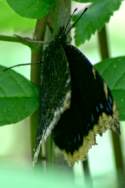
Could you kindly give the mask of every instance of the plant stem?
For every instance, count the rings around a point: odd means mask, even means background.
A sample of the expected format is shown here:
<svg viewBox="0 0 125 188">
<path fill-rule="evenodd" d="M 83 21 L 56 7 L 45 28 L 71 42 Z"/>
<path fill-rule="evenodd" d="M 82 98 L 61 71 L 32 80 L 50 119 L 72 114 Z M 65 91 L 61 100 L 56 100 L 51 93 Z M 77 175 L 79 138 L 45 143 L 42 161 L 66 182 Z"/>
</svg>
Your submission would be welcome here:
<svg viewBox="0 0 125 188">
<path fill-rule="evenodd" d="M 27 46 L 31 48 L 35 48 L 33 49 L 38 48 L 40 48 L 42 44 L 42 42 L 40 41 L 33 40 L 27 37 L 23 37 L 18 35 L 10 36 L 4 35 L 0 35 L 0 41 L 14 42 L 19 43 L 20 43 Z"/>
<path fill-rule="evenodd" d="M 32 81 L 38 85 L 40 85 L 40 80 L 41 68 L 41 64 L 37 62 L 40 62 L 42 58 L 42 47 L 39 47 L 39 49 L 38 47 L 36 51 L 36 49 L 32 49 L 31 58 L 31 81 Z M 40 109 L 38 109 L 31 117 L 30 121 L 31 123 L 31 142 L 32 158 L 34 154 L 35 143 L 36 139 L 36 132 L 38 127 L 40 123 Z M 45 30 L 46 22 L 46 18 L 42 19 L 44 20 L 37 20 L 34 33 L 33 38 L 34 40 L 43 41 L 44 39 Z M 35 64 L 36 62 L 36 66 L 33 66 L 33 64 Z"/>
<path fill-rule="evenodd" d="M 125 187 L 125 185 L 123 185 L 123 182 L 125 181 L 121 181 L 121 175 L 123 178 L 124 174 L 124 165 L 123 161 L 122 150 L 121 146 L 120 137 L 117 135 L 113 133 L 111 134 L 112 136 L 112 141 L 114 153 L 115 163 L 117 175 L 118 185 L 119 183 L 119 188 L 121 187 Z M 111 55 L 109 55 L 108 42 L 106 29 L 106 25 L 99 33 L 98 31 L 98 37 L 99 47 L 101 48 L 99 48 L 101 56 L 102 59 L 107 58 Z"/>
<path fill-rule="evenodd" d="M 91 188 L 93 187 L 93 183 L 92 180 L 89 166 L 89 162 L 88 159 L 84 161 L 83 160 L 82 164 L 84 171 L 85 175 L 85 179 L 86 187 Z"/>
<path fill-rule="evenodd" d="M 98 42 L 99 48 L 101 59 L 104 59 L 109 57 L 110 56 L 109 53 L 110 55 L 108 41 L 107 36 L 106 27 L 102 27 L 104 28 L 102 30 L 98 32 Z"/>
</svg>

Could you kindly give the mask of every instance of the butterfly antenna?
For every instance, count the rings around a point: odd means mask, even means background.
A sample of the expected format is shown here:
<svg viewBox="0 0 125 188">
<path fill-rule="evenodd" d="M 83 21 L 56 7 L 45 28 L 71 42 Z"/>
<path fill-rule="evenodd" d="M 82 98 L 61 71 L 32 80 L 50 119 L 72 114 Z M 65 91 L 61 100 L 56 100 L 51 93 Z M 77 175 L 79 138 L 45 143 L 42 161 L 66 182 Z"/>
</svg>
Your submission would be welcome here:
<svg viewBox="0 0 125 188">
<path fill-rule="evenodd" d="M 67 31 L 66 34 L 67 35 L 76 24 L 81 18 L 87 10 L 89 8 L 85 8 L 81 14 L 77 19 L 70 27 Z"/>
<path fill-rule="evenodd" d="M 8 71 L 10 69 L 17 67 L 30 65 L 41 64 L 41 62 L 37 62 L 35 63 L 23 63 L 11 66 L 4 69 L 3 71 Z"/>
<path fill-rule="evenodd" d="M 73 16 L 78 9 L 76 7 L 73 12 L 69 18 L 65 27 L 64 32 L 64 33 L 68 33 L 66 31 L 68 27 Z"/>
</svg>

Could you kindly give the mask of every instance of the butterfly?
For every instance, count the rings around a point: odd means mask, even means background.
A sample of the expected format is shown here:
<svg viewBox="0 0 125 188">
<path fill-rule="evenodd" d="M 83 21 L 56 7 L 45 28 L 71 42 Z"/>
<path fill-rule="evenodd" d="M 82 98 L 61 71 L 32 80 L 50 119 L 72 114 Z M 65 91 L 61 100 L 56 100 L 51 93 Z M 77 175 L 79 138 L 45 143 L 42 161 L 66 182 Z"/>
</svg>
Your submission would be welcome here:
<svg viewBox="0 0 125 188">
<path fill-rule="evenodd" d="M 54 60 L 50 60 L 50 65 L 44 65 L 43 72 L 43 85 L 42 89 L 45 91 L 42 96 L 42 105 L 41 107 L 44 118 L 42 120 L 42 129 L 40 126 L 38 137 L 39 146 L 48 135 L 51 134 L 55 144 L 59 149 L 63 151 L 65 158 L 71 166 L 77 161 L 85 159 L 88 152 L 91 147 L 96 144 L 96 134 L 102 135 L 107 129 L 111 129 L 116 132 L 120 133 L 119 121 L 117 109 L 110 90 L 106 83 L 97 71 L 90 62 L 81 51 L 74 46 L 67 43 L 67 33 L 71 30 L 63 26 L 56 37 L 46 49 L 44 57 L 45 61 L 49 62 L 49 58 Z M 49 82 L 45 83 L 48 78 Z M 51 112 L 49 114 L 49 109 Z M 52 106 L 49 104 L 52 103 Z M 45 111 L 48 110 L 48 113 Z M 50 106 L 52 107 L 50 110 Z"/>
</svg>

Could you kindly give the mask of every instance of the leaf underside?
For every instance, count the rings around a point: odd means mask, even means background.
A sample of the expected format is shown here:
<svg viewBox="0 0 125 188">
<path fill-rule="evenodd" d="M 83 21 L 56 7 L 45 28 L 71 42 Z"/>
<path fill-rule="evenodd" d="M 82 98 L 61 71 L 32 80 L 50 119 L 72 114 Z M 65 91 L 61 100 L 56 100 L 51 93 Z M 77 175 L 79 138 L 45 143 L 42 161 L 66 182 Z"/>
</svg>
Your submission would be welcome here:
<svg viewBox="0 0 125 188">
<path fill-rule="evenodd" d="M 9 70 L 4 71 L 5 67 L 1 66 L 0 67 L 0 126 L 4 125 L 9 124 L 15 123 L 25 118 L 30 115 L 37 109 L 39 104 L 38 103 L 39 100 L 38 91 L 37 87 L 28 80 L 19 74 L 12 70 L 11 69 Z"/>
<path fill-rule="evenodd" d="M 53 6 L 55 1 L 53 0 L 17 0 L 19 1 L 15 0 L 7 0 L 8 4 L 10 5 L 13 10 L 14 10 L 20 15 L 24 17 L 35 18 L 41 18 L 47 15 L 50 9 L 52 9 Z"/>
<path fill-rule="evenodd" d="M 113 14 L 119 7 L 122 1 L 123 0 L 108 0 L 102 1 L 98 0 L 90 6 L 89 7 L 82 17 L 81 17 L 79 21 L 75 26 L 75 41 L 77 45 L 83 44 L 85 41 L 86 40 L 90 39 L 91 35 L 95 33 L 96 31 L 101 29 L 104 25 L 104 24 L 108 22 L 110 18 Z M 80 13 L 74 16 L 74 22 L 80 16 L 81 12 Z"/>
</svg>

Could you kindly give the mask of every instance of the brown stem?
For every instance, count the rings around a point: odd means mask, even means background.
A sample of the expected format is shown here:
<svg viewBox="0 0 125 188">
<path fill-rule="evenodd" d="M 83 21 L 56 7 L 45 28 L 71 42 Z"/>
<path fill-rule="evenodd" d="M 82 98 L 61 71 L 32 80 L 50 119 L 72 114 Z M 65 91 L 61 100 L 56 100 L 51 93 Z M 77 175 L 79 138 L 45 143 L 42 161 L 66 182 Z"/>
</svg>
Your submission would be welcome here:
<svg viewBox="0 0 125 188">
<path fill-rule="evenodd" d="M 125 181 L 121 181 L 121 175 L 123 178 L 124 174 L 124 165 L 123 161 L 122 150 L 121 146 L 120 137 L 117 135 L 113 133 L 112 134 L 112 141 L 114 153 L 115 163 L 117 173 L 117 177 L 119 186 L 119 188 L 122 187 L 125 187 L 125 185 L 123 186 L 123 182 Z M 100 32 L 98 32 L 98 39 L 100 54 L 102 59 L 107 58 L 111 55 L 109 55 L 108 42 L 106 29 L 106 25 L 105 28 L 104 26 Z"/>
<path fill-rule="evenodd" d="M 32 81 L 38 85 L 40 85 L 40 80 L 41 68 L 41 64 L 37 62 L 40 62 L 42 58 L 42 47 L 36 49 L 32 49 L 31 60 L 31 81 Z M 35 145 L 36 136 L 36 132 L 40 122 L 39 123 L 40 119 L 40 109 L 38 109 L 31 117 L 31 142 L 32 156 L 33 158 Z M 34 40 L 43 41 L 44 39 L 45 30 L 46 22 L 46 18 L 37 21 L 36 24 L 36 25 L 33 37 Z M 35 66 L 33 65 L 34 63 L 35 65 Z"/>
<path fill-rule="evenodd" d="M 89 162 L 87 158 L 86 160 L 82 162 L 82 164 L 84 171 L 85 175 L 85 179 L 86 187 L 91 188 L 93 188 L 93 184 L 90 170 L 89 166 Z"/>
<path fill-rule="evenodd" d="M 24 45 L 29 46 L 31 48 L 39 48 L 42 44 L 42 42 L 41 41 L 37 41 L 30 39 L 32 38 L 24 37 L 20 36 L 15 34 L 14 36 L 0 35 L 0 41 L 15 42 L 20 43 Z"/>
<path fill-rule="evenodd" d="M 102 27 L 104 28 L 98 32 L 98 42 L 99 48 L 101 59 L 104 59 L 109 57 L 110 56 L 109 47 L 107 43 L 108 39 L 106 29 L 106 27 Z"/>
</svg>

